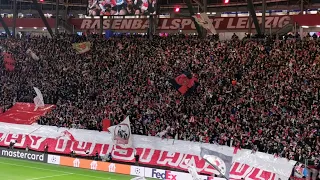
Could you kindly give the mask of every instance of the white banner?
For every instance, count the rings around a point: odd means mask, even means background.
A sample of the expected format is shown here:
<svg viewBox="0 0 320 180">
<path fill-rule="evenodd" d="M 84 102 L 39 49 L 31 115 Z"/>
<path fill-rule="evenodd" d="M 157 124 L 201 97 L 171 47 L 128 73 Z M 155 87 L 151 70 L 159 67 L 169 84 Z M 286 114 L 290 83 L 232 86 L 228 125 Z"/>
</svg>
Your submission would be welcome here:
<svg viewBox="0 0 320 180">
<path fill-rule="evenodd" d="M 108 130 L 111 132 L 113 144 L 123 146 L 121 147 L 127 148 L 132 147 L 132 139 L 131 128 L 130 123 L 129 116 L 127 116 L 126 119 L 119 124 L 114 126 L 109 127 Z"/>
<path fill-rule="evenodd" d="M 241 179 L 241 177 L 248 177 L 245 179 L 254 179 L 254 177 L 261 177 L 261 173 L 270 176 L 270 179 L 286 178 L 290 177 L 294 165 L 296 161 L 288 160 L 284 158 L 276 158 L 272 155 L 258 152 L 251 155 L 251 150 L 239 149 L 236 155 L 233 154 L 234 149 L 227 146 L 218 146 L 214 144 L 210 144 L 176 140 L 173 145 L 173 140 L 161 140 L 160 138 L 148 136 L 133 135 L 133 141 L 134 145 L 140 152 L 140 158 L 142 163 L 164 166 L 175 167 L 187 171 L 187 167 L 184 162 L 185 159 L 190 159 L 190 163 L 196 166 L 198 172 L 212 172 L 206 163 L 200 166 L 197 162 L 204 161 L 200 157 L 200 147 L 202 146 L 208 149 L 229 154 L 233 156 L 233 165 L 230 174 L 230 179 Z M 134 155 L 132 150 L 127 149 L 115 149 L 109 146 L 113 144 L 110 133 L 77 129 L 73 129 L 59 128 L 50 126 L 28 125 L 24 125 L 0 123 L 0 145 L 7 145 L 10 139 L 19 139 L 19 134 L 29 135 L 31 132 L 33 137 L 28 136 L 22 141 L 36 141 L 32 144 L 40 144 L 36 148 L 40 148 L 41 143 L 47 138 L 56 143 L 56 147 L 49 147 L 54 149 L 53 152 L 70 153 L 65 149 L 81 149 L 80 154 L 85 148 L 92 153 L 97 150 L 106 153 L 112 152 L 112 156 L 116 159 L 122 161 L 134 162 Z M 67 142 L 62 139 L 56 139 L 66 130 L 73 135 L 77 142 Z M 21 142 L 16 145 L 23 147 L 26 142 Z M 35 140 L 42 140 L 39 143 Z"/>
</svg>

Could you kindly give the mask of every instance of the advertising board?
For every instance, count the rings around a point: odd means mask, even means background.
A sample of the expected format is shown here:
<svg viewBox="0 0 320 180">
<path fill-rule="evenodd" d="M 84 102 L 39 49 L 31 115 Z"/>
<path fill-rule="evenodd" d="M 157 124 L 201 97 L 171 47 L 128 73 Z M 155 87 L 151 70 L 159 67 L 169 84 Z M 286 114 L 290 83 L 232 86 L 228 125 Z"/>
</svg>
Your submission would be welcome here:
<svg viewBox="0 0 320 180">
<path fill-rule="evenodd" d="M 28 151 L 16 149 L 11 149 L 0 147 L 0 156 L 5 157 L 13 158 L 17 159 L 21 159 L 25 160 L 41 162 L 47 162 L 47 155 L 43 153 Z"/>
<path fill-rule="evenodd" d="M 133 166 L 115 163 L 105 162 L 98 161 L 78 158 L 73 158 L 55 155 L 49 155 L 47 162 L 50 164 L 73 167 L 76 168 L 80 168 L 92 170 L 102 171 L 106 172 L 123 174 L 141 177 L 153 178 L 157 179 L 168 180 L 193 180 L 191 175 L 188 173 L 179 172 L 167 170 L 153 168 L 149 168 L 140 166 Z M 200 180 L 212 180 L 213 178 L 208 176 L 200 175 L 199 174 Z M 214 178 L 214 179 L 219 180 L 223 180 L 223 178 Z"/>
</svg>

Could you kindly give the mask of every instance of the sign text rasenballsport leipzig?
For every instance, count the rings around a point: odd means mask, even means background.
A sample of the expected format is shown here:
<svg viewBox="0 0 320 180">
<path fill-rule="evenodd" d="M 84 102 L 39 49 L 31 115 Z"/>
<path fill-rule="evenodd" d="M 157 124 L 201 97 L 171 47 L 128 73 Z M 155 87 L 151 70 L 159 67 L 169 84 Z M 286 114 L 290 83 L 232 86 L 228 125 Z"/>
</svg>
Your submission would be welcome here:
<svg viewBox="0 0 320 180">
<path fill-rule="evenodd" d="M 128 30 L 134 31 L 145 32 L 149 25 L 148 18 L 125 18 L 123 19 L 112 19 L 114 20 L 106 19 L 103 20 L 103 30 Z M 250 22 L 248 17 L 210 17 L 213 24 L 216 30 L 221 31 L 241 31 L 248 30 L 250 26 Z M 156 28 L 158 32 L 164 32 L 180 30 L 191 31 L 195 31 L 195 26 L 191 18 L 160 18 L 158 22 L 157 28 Z M 87 30 L 91 30 L 100 29 L 100 19 L 91 18 L 89 19 L 70 19 L 70 24 L 74 25 L 75 29 L 80 31 Z M 292 16 L 266 16 L 265 27 L 268 29 L 279 29 L 292 22 Z M 17 19 L 17 27 L 32 28 L 37 27 L 42 28 L 46 26 L 43 23 L 40 18 L 25 18 L 21 19 Z M 13 23 L 12 19 L 4 18 L 4 20 L 9 27 L 12 27 Z M 53 28 L 55 24 L 54 19 L 47 19 L 49 25 Z M 259 23 L 261 24 L 262 18 L 258 16 Z M 251 24 L 252 29 L 254 29 L 254 23 Z"/>
</svg>

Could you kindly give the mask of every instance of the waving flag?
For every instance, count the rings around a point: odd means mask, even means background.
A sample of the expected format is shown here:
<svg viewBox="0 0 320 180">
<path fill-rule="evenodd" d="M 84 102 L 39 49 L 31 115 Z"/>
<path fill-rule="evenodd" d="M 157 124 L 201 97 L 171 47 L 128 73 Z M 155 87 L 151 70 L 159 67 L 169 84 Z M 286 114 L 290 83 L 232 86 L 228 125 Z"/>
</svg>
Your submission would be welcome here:
<svg viewBox="0 0 320 180">
<path fill-rule="evenodd" d="M 45 104 L 44 103 L 43 96 L 40 90 L 36 87 L 34 87 L 34 89 L 37 95 L 34 99 L 35 108 L 34 111 L 36 111 L 40 106 L 41 108 L 44 107 Z"/>
<path fill-rule="evenodd" d="M 78 54 L 82 54 L 87 52 L 90 51 L 91 47 L 91 43 L 89 42 L 85 42 L 81 43 L 76 43 L 72 44 L 73 48 L 77 51 Z"/>
<path fill-rule="evenodd" d="M 40 58 L 30 49 L 29 49 L 25 52 L 31 57 L 32 57 L 33 60 L 39 60 Z"/>
<path fill-rule="evenodd" d="M 204 28 L 212 34 L 216 34 L 217 33 L 213 25 L 212 21 L 211 21 L 206 13 L 203 13 L 199 14 L 192 16 L 198 24 Z"/>
<path fill-rule="evenodd" d="M 189 163 L 190 159 L 186 159 L 185 162 L 186 165 L 188 165 L 188 171 L 190 175 L 191 175 L 193 180 L 201 180 L 201 179 L 198 174 L 195 166 L 194 166 Z"/>
<path fill-rule="evenodd" d="M 299 163 L 295 166 L 294 171 L 294 177 L 299 178 L 307 177 L 308 176 L 308 172 L 307 168 L 305 168 L 303 164 Z"/>
<path fill-rule="evenodd" d="M 4 63 L 6 70 L 11 71 L 13 71 L 15 68 L 15 60 L 13 56 L 11 56 L 13 55 L 7 52 L 5 52 L 4 54 L 3 52 L 4 62 Z"/>
<path fill-rule="evenodd" d="M 112 140 L 115 145 L 117 145 L 121 146 L 125 148 L 132 147 L 132 141 L 133 143 L 132 137 L 130 123 L 129 116 L 127 116 L 126 119 L 119 124 L 114 126 L 109 127 L 108 130 L 111 132 L 112 136 Z"/>
<path fill-rule="evenodd" d="M 229 156 L 219 152 L 210 150 L 205 148 L 201 147 L 201 157 L 204 159 L 217 170 L 220 172 L 216 174 L 219 175 L 221 175 L 225 177 L 227 178 L 225 179 L 229 179 L 229 174 L 232 164 L 232 156 Z M 219 174 L 220 173 L 222 174 Z"/>
<path fill-rule="evenodd" d="M 199 84 L 197 78 L 193 77 L 191 73 L 189 72 L 187 72 L 180 75 L 174 79 L 169 80 L 173 87 L 183 95 L 189 95 L 196 89 Z"/>
</svg>

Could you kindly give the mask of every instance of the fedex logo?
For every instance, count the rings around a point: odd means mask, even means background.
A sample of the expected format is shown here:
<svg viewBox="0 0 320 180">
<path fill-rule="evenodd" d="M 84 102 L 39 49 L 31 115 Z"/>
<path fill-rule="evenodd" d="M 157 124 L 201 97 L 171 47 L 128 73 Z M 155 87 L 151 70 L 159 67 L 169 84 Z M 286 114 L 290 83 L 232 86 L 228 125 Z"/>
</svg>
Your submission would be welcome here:
<svg viewBox="0 0 320 180">
<path fill-rule="evenodd" d="M 152 176 L 151 174 L 152 178 L 162 179 L 165 180 L 166 178 L 166 172 L 164 170 L 152 169 Z"/>
<path fill-rule="evenodd" d="M 155 178 L 165 180 L 177 180 L 177 175 L 173 174 L 171 171 L 167 171 L 156 169 L 152 169 L 152 178 Z"/>
<path fill-rule="evenodd" d="M 177 175 L 174 174 L 173 175 L 171 171 L 167 170 L 166 173 L 166 180 L 177 180 Z"/>
</svg>

